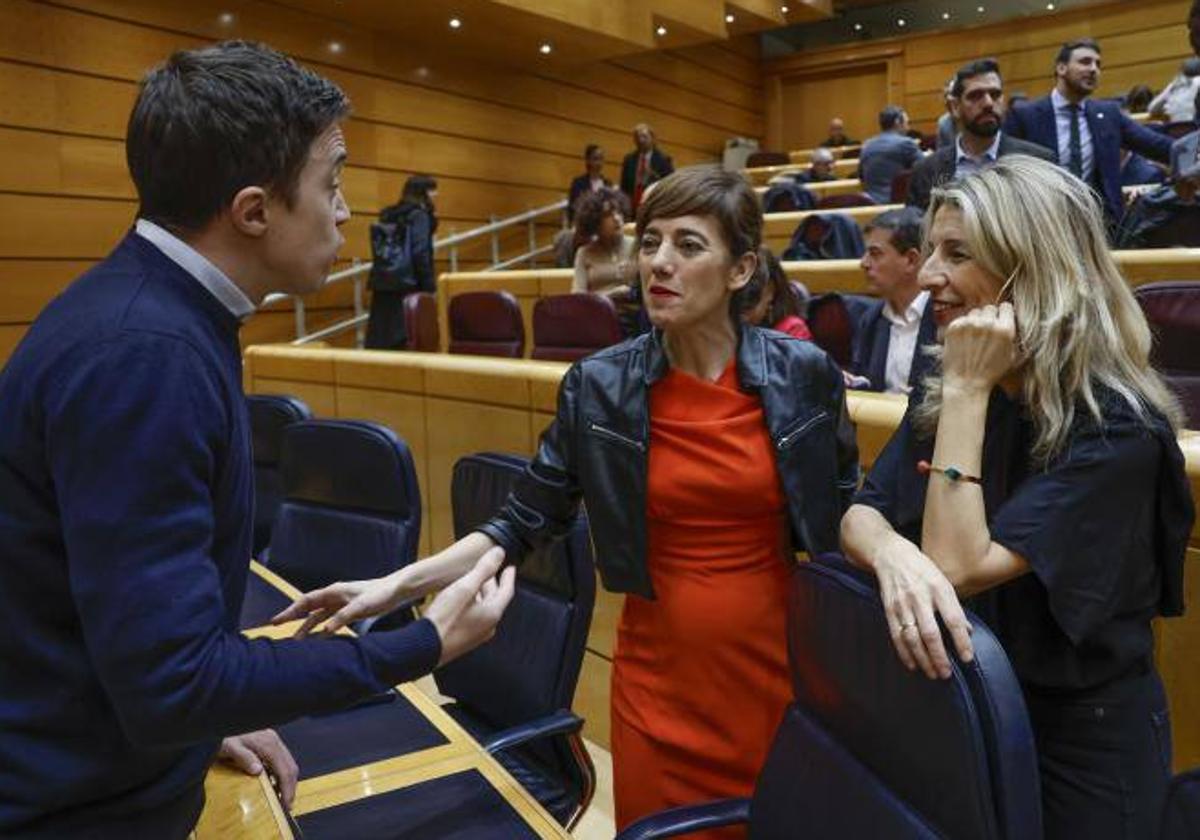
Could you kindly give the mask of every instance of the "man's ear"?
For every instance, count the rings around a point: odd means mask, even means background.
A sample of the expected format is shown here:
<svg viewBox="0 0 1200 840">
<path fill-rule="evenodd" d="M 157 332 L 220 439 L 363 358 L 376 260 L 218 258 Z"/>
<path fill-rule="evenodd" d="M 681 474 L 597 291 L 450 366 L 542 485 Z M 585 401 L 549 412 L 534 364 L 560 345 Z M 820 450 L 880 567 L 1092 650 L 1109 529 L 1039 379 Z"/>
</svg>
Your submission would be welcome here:
<svg viewBox="0 0 1200 840">
<path fill-rule="evenodd" d="M 913 272 L 918 272 L 922 264 L 922 255 L 920 250 L 915 248 L 911 248 L 903 254 L 907 265 Z"/>
<path fill-rule="evenodd" d="M 747 251 L 733 264 L 729 286 L 730 292 L 739 290 L 750 282 L 758 265 L 758 257 L 756 253 Z"/>
<path fill-rule="evenodd" d="M 257 238 L 266 235 L 268 222 L 268 195 L 261 186 L 250 186 L 242 189 L 235 195 L 230 205 L 230 217 L 235 228 L 242 234 Z"/>
<path fill-rule="evenodd" d="M 961 103 L 959 99 L 952 97 L 949 100 L 951 114 L 956 121 L 961 119 Z"/>
</svg>

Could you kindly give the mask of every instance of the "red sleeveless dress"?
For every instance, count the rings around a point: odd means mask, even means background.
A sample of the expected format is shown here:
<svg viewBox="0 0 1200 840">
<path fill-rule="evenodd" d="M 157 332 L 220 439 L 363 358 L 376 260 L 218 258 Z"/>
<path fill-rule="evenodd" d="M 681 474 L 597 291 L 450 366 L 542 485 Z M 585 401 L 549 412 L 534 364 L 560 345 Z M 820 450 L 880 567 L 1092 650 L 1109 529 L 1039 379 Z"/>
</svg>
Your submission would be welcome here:
<svg viewBox="0 0 1200 840">
<path fill-rule="evenodd" d="M 739 391 L 732 363 L 714 384 L 673 369 L 651 389 L 648 499 L 649 568 L 657 600 L 628 595 L 619 623 L 612 682 L 612 748 L 617 829 L 645 815 L 667 807 L 750 794 L 784 710 L 791 698 L 786 645 L 786 602 L 792 561 L 785 501 L 759 399 Z M 705 833 L 706 838 L 745 836 L 740 830 Z"/>
</svg>

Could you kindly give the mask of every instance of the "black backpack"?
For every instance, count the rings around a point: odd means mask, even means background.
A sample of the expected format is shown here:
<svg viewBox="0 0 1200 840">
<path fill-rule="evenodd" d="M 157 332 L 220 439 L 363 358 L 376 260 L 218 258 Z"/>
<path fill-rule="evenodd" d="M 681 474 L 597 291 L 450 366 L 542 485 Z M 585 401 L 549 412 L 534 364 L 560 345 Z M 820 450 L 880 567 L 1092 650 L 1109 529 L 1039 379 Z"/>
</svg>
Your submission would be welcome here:
<svg viewBox="0 0 1200 840">
<path fill-rule="evenodd" d="M 408 225 L 403 222 L 375 222 L 370 227 L 372 258 L 369 286 L 372 290 L 407 292 L 417 291 L 419 285 L 414 271 L 412 240 Z"/>
</svg>

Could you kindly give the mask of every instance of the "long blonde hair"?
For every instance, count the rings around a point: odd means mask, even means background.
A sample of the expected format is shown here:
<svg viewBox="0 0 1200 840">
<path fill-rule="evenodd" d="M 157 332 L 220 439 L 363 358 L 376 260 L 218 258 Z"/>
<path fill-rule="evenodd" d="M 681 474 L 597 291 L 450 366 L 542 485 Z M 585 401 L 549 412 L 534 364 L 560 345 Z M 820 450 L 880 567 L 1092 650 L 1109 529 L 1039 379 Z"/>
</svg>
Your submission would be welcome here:
<svg viewBox="0 0 1200 840">
<path fill-rule="evenodd" d="M 925 222 L 927 229 L 941 207 L 959 209 L 969 251 L 978 265 L 999 278 L 1010 278 L 1010 294 L 1017 325 L 1018 362 L 1024 398 L 1036 432 L 1031 454 L 1035 463 L 1045 463 L 1063 448 L 1080 400 L 1099 423 L 1102 419 L 1094 388 L 1098 382 L 1118 393 L 1143 419 L 1148 419 L 1148 407 L 1161 412 L 1176 429 L 1181 419 L 1180 407 L 1148 362 L 1152 336 L 1142 312 L 1110 253 L 1099 203 L 1087 185 L 1063 169 L 1033 157 L 1016 155 L 1002 157 L 995 165 L 934 190 Z M 941 378 L 933 375 L 925 380 L 926 395 L 915 416 L 919 428 L 931 434 L 941 409 Z"/>
</svg>

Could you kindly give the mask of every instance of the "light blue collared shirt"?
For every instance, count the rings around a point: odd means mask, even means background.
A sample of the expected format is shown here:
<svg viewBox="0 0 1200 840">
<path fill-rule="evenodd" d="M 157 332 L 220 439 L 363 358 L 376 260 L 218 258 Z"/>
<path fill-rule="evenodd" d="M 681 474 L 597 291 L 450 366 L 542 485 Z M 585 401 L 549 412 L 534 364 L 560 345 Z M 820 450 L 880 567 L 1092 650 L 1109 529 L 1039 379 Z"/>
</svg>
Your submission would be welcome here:
<svg viewBox="0 0 1200 840">
<path fill-rule="evenodd" d="M 955 178 L 959 178 L 980 170 L 996 162 L 998 158 L 998 151 L 1002 132 L 997 132 L 991 145 L 979 157 L 972 157 L 963 149 L 961 133 L 957 138 L 955 144 L 956 153 Z"/>
<path fill-rule="evenodd" d="M 1051 91 L 1051 101 L 1055 112 L 1059 165 L 1070 170 L 1070 122 L 1071 118 L 1070 103 L 1056 88 Z M 1090 184 L 1094 173 L 1094 151 L 1092 137 L 1086 116 L 1086 100 L 1078 104 L 1078 119 L 1080 138 L 1082 180 Z"/>
<path fill-rule="evenodd" d="M 182 240 L 156 224 L 146 219 L 137 219 L 134 232 L 148 241 L 195 279 L 240 321 L 256 311 L 255 305 L 234 282 L 209 260 Z"/>
</svg>

